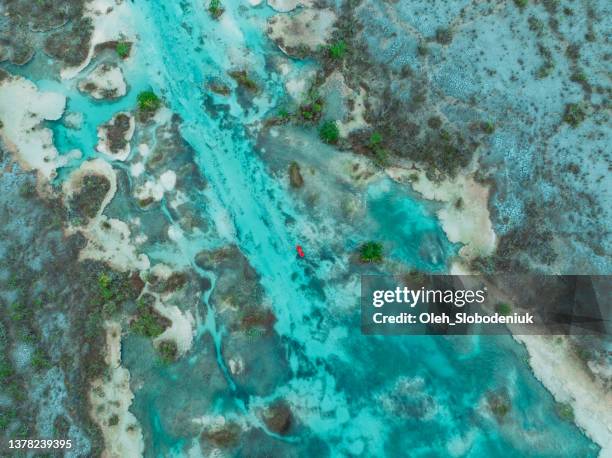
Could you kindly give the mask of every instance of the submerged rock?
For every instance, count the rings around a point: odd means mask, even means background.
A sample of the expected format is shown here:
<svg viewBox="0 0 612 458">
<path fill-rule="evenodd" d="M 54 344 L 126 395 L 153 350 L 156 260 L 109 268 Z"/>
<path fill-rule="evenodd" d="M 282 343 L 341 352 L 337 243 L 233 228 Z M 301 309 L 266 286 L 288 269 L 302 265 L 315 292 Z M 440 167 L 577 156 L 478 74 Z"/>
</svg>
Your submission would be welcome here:
<svg viewBox="0 0 612 458">
<path fill-rule="evenodd" d="M 502 422 L 510 411 L 511 407 L 510 397 L 508 391 L 505 389 L 499 389 L 501 390 L 487 392 L 486 397 L 487 405 L 491 412 L 495 417 L 498 422 Z"/>
<path fill-rule="evenodd" d="M 204 446 L 209 444 L 215 447 L 222 448 L 231 448 L 237 445 L 239 441 L 241 430 L 240 426 L 233 422 L 228 422 L 221 425 L 217 425 L 213 426 L 209 429 L 202 432 L 200 439 Z"/>
<path fill-rule="evenodd" d="M 293 416 L 289 404 L 283 400 L 277 400 L 266 409 L 262 414 L 262 419 L 270 431 L 282 435 L 288 434 L 294 422 Z"/>
<path fill-rule="evenodd" d="M 117 160 L 123 161 L 130 155 L 130 145 L 129 143 L 133 136 L 135 129 L 135 121 L 133 117 L 127 113 L 122 112 L 117 114 L 107 123 L 98 128 L 98 134 L 99 142 L 96 148 L 98 151 L 106 154 Z"/>
<path fill-rule="evenodd" d="M 298 163 L 294 161 L 290 164 L 289 168 L 289 172 L 290 182 L 291 186 L 295 188 L 300 188 L 304 185 L 304 181 L 300 171 L 300 167 Z"/>
</svg>

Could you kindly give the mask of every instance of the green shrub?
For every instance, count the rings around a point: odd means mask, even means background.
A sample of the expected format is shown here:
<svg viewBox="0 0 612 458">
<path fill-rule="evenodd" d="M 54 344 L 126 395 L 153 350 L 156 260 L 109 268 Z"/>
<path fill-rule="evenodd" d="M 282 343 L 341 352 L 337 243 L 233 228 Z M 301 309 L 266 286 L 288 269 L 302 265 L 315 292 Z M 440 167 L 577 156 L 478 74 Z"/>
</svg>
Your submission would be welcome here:
<svg viewBox="0 0 612 458">
<path fill-rule="evenodd" d="M 359 252 L 360 252 L 360 260 L 363 262 L 381 262 L 383 259 L 383 248 L 382 243 L 374 241 L 368 241 L 361 245 Z"/>
<path fill-rule="evenodd" d="M 125 42 L 119 41 L 121 42 L 118 42 L 115 49 L 118 56 L 123 59 L 127 58 L 130 55 L 131 49 L 132 44 L 129 42 Z"/>
<path fill-rule="evenodd" d="M 563 121 L 567 123 L 574 128 L 584 121 L 586 117 L 586 113 L 582 105 L 577 103 L 570 103 L 565 105 L 565 112 L 563 117 Z"/>
<path fill-rule="evenodd" d="M 567 403 L 558 403 L 556 407 L 556 410 L 559 417 L 564 420 L 570 422 L 574 420 L 574 413 L 573 409 L 571 405 Z"/>
<path fill-rule="evenodd" d="M 131 332 L 150 338 L 154 338 L 162 334 L 165 329 L 161 322 L 157 314 L 152 311 L 148 306 L 140 304 L 139 307 L 140 311 L 137 317 L 130 325 Z"/>
<path fill-rule="evenodd" d="M 215 19 L 219 18 L 223 13 L 224 9 L 221 4 L 221 0 L 211 0 L 209 5 L 208 10 L 212 17 Z"/>
<path fill-rule="evenodd" d="M 13 369 L 11 365 L 8 361 L 4 360 L 0 360 L 0 382 L 4 382 L 7 379 L 14 375 L 14 373 Z"/>
<path fill-rule="evenodd" d="M 494 133 L 495 129 L 495 125 L 493 122 L 489 121 L 484 121 L 482 122 L 481 123 L 481 127 L 482 131 L 488 134 L 490 134 Z"/>
<path fill-rule="evenodd" d="M 339 138 L 340 133 L 336 122 L 331 121 L 324 122 L 319 131 L 320 138 L 326 143 L 333 144 L 337 142 Z"/>
<path fill-rule="evenodd" d="M 157 110 L 161 105 L 161 100 L 154 92 L 149 90 L 150 91 L 144 91 L 140 93 L 137 97 L 138 106 L 140 110 L 148 112 L 153 112 Z"/>
<path fill-rule="evenodd" d="M 515 5 L 522 9 L 526 7 L 528 3 L 528 0 L 514 0 Z"/>
<path fill-rule="evenodd" d="M 32 357 L 31 361 L 32 365 L 36 370 L 51 367 L 51 364 L 49 360 L 44 351 L 40 349 L 36 349 Z"/>
<path fill-rule="evenodd" d="M 499 303 L 496 308 L 497 312 L 502 315 L 506 316 L 511 314 L 512 312 L 512 308 L 509 304 L 505 303 Z"/>
<path fill-rule="evenodd" d="M 102 297 L 105 301 L 111 300 L 114 295 L 113 290 L 112 292 L 111 285 L 112 281 L 110 277 L 105 273 L 101 273 L 98 279 L 99 292 Z"/>
<path fill-rule="evenodd" d="M 444 45 L 447 45 L 451 43 L 453 38 L 453 34 L 451 30 L 448 28 L 437 28 L 435 37 L 437 42 Z"/>
<path fill-rule="evenodd" d="M 10 307 L 10 316 L 11 320 L 16 321 L 21 321 L 29 317 L 29 312 L 25 306 L 19 303 L 13 303 Z"/>
<path fill-rule="evenodd" d="M 160 356 L 163 361 L 167 363 L 175 361 L 177 357 L 178 351 L 175 341 L 164 341 L 159 344 L 158 349 Z"/>
<path fill-rule="evenodd" d="M 369 143 L 371 147 L 378 145 L 382 142 L 382 136 L 380 133 L 376 132 L 374 132 L 370 137 Z"/>
<path fill-rule="evenodd" d="M 335 43 L 329 46 L 328 49 L 329 56 L 333 59 L 342 59 L 345 55 L 347 51 L 347 47 L 345 42 L 341 40 L 340 40 Z"/>
</svg>

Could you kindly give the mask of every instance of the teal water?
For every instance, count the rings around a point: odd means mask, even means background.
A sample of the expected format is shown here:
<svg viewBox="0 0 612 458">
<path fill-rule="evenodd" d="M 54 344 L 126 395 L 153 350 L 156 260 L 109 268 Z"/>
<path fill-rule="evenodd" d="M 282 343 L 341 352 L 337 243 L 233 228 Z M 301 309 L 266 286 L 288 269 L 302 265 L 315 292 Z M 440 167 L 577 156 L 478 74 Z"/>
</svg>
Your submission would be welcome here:
<svg viewBox="0 0 612 458">
<path fill-rule="evenodd" d="M 96 104 L 71 91 L 69 105 L 88 114 L 81 132 L 70 132 L 56 125 L 55 130 L 62 152 L 77 147 L 94 156 L 95 128 L 115 112 L 134 105 L 136 90 L 150 85 L 182 119 L 181 134 L 197 153 L 197 164 L 210 184 L 201 211 L 213 222 L 221 208 L 228 213 L 233 230 L 219 231 L 216 238 L 185 239 L 172 252 L 178 265 L 193 264 L 193 243 L 202 248 L 235 242 L 258 273 L 267 299 L 277 316 L 277 353 L 257 355 L 267 370 L 263 377 L 239 384 L 229 374 L 224 355 L 225 346 L 237 349 L 205 297 L 200 307 L 209 312 L 205 321 L 199 323 L 193 350 L 174 365 L 158 365 L 149 342 L 129 336 L 124 344 L 124 363 L 134 379 L 145 382 L 136 388 L 133 410 L 144 430 L 147 456 L 184 456 L 198 444 L 198 431 L 191 419 L 214 415 L 241 418 L 258 426 L 256 408 L 279 396 L 290 401 L 300 426 L 291 437 L 279 437 L 261 428 L 253 433 L 259 449 L 243 451 L 242 456 L 460 456 L 483 457 L 510 456 L 594 456 L 598 450 L 572 425 L 557 418 L 552 398 L 528 371 L 525 352 L 508 337 L 368 337 L 360 335 L 357 301 L 358 284 L 331 276 L 328 263 L 295 259 L 295 243 L 316 246 L 332 245 L 352 249 L 362 240 L 373 237 L 385 239 L 392 259 L 429 271 L 444 271 L 456 248 L 447 241 L 432 210 L 404 190 L 384 180 L 372 183 L 365 193 L 368 207 L 367 220 L 348 233 L 312 232 L 313 217 L 281 184 L 254 149 L 254 141 L 247 128 L 275 108 L 284 95 L 280 78 L 266 67 L 266 58 L 279 52 L 262 35 L 269 8 L 246 9 L 242 1 L 225 1 L 226 11 L 220 22 L 211 20 L 201 1 L 159 2 L 136 0 L 133 5 L 139 14 L 138 74 L 126 75 L 132 87 L 129 96 L 114 104 Z M 251 109 L 245 110 L 232 96 L 227 114 L 213 119 L 205 110 L 204 82 L 211 77 L 225 77 L 227 70 L 247 66 L 264 88 Z M 485 392 L 504 389 L 511 398 L 512 409 L 501 424 L 485 411 Z M 169 250 L 158 247 L 148 253 L 153 263 L 167 259 Z M 242 342 L 241 353 L 253 357 L 262 349 L 252 342 Z M 295 222 L 288 226 L 287 215 Z"/>
</svg>

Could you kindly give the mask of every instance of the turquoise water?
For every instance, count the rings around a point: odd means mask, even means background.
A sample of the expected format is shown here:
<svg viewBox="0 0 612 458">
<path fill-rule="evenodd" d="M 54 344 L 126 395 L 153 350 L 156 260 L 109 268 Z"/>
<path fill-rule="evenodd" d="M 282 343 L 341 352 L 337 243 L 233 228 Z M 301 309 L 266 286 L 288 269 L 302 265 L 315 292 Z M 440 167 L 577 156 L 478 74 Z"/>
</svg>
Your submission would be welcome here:
<svg viewBox="0 0 612 458">
<path fill-rule="evenodd" d="M 227 211 L 233 229 L 207 238 L 187 239 L 172 250 L 157 246 L 148 253 L 153 263 L 167 259 L 170 251 L 178 265 L 193 265 L 194 243 L 201 249 L 235 242 L 259 274 L 266 298 L 276 314 L 278 338 L 260 343 L 236 338 L 215 319 L 215 311 L 205 296 L 200 308 L 207 319 L 199 324 L 193 349 L 175 365 L 158 364 L 150 343 L 138 337 L 125 338 L 123 361 L 137 383 L 132 409 L 143 427 L 147 456 L 183 456 L 198 443 L 199 430 L 192 419 L 220 415 L 258 425 L 256 410 L 267 401 L 282 396 L 293 406 L 298 425 L 293 435 L 283 438 L 257 427 L 251 433 L 250 450 L 241 450 L 241 456 L 461 456 L 484 457 L 509 456 L 595 456 L 597 451 L 576 427 L 557 418 L 552 398 L 528 371 L 525 352 L 508 337 L 367 337 L 360 334 L 357 298 L 356 268 L 346 265 L 342 275 L 332 275 L 319 247 L 330 246 L 353 250 L 360 241 L 374 237 L 384 239 L 392 260 L 430 271 L 444 271 L 457 248 L 447 241 L 435 216 L 435 210 L 416 200 L 408 191 L 386 180 L 375 180 L 363 194 L 368 206 L 364 221 L 347 230 L 312 232 L 313 221 L 320 218 L 301 204 L 270 171 L 254 147 L 255 141 L 246 129 L 276 107 L 284 95 L 281 79 L 266 67 L 266 58 L 278 52 L 263 35 L 269 8 L 245 9 L 243 1 L 225 1 L 226 11 L 220 22 L 211 20 L 202 1 L 156 2 L 135 0 L 141 39 L 134 74 L 126 74 L 132 90 L 126 98 L 111 104 L 96 104 L 73 91 L 65 93 L 70 97 L 69 108 L 86 112 L 86 121 L 79 132 L 53 126 L 61 152 L 80 147 L 88 158 L 95 155 L 96 127 L 118 111 L 134 105 L 137 91 L 150 85 L 182 119 L 181 134 L 196 152 L 196 161 L 210 185 L 200 211 L 214 223 L 219 208 Z M 213 119 L 205 110 L 204 81 L 246 65 L 264 89 L 247 111 L 232 96 L 228 113 Z M 229 374 L 224 353 L 229 348 L 267 369 L 251 380 L 234 380 Z M 485 398 L 487 391 L 505 389 L 513 406 L 501 423 L 487 413 Z M 294 246 L 302 242 L 310 258 L 304 262 L 295 257 Z M 58 89 L 56 82 L 40 83 L 46 89 Z M 245 59 L 237 65 L 232 59 Z"/>
</svg>

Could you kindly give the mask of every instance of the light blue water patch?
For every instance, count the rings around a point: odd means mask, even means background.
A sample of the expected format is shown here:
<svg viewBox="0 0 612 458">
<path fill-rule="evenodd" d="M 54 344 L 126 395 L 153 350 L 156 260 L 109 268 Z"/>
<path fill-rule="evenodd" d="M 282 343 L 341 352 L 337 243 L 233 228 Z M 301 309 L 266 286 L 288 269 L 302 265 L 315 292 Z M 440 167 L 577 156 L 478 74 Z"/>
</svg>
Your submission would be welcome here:
<svg viewBox="0 0 612 458">
<path fill-rule="evenodd" d="M 107 122 L 119 111 L 132 111 L 137 105 L 136 99 L 139 92 L 148 89 L 146 83 L 141 82 L 135 86 L 130 86 L 128 93 L 124 96 L 115 100 L 95 100 L 74 88 L 70 89 L 60 82 L 52 80 L 40 80 L 35 82 L 40 90 L 61 93 L 68 99 L 64 115 L 60 120 L 49 123 L 54 133 L 54 143 L 60 154 L 64 154 L 74 149 L 79 149 L 83 154 L 83 159 L 90 158 L 95 155 L 95 148 L 98 142 L 97 131 L 98 127 Z M 82 125 L 75 129 L 65 126 L 64 119 L 68 113 L 79 113 L 83 115 Z"/>
<path fill-rule="evenodd" d="M 404 262 L 418 269 L 432 272 L 445 270 L 447 261 L 452 256 L 456 254 L 458 247 L 449 242 L 434 213 L 413 195 L 409 195 L 406 189 L 388 179 L 383 179 L 368 188 L 368 210 L 370 215 L 375 222 L 376 228 L 372 235 L 386 244 L 391 257 Z"/>
</svg>

